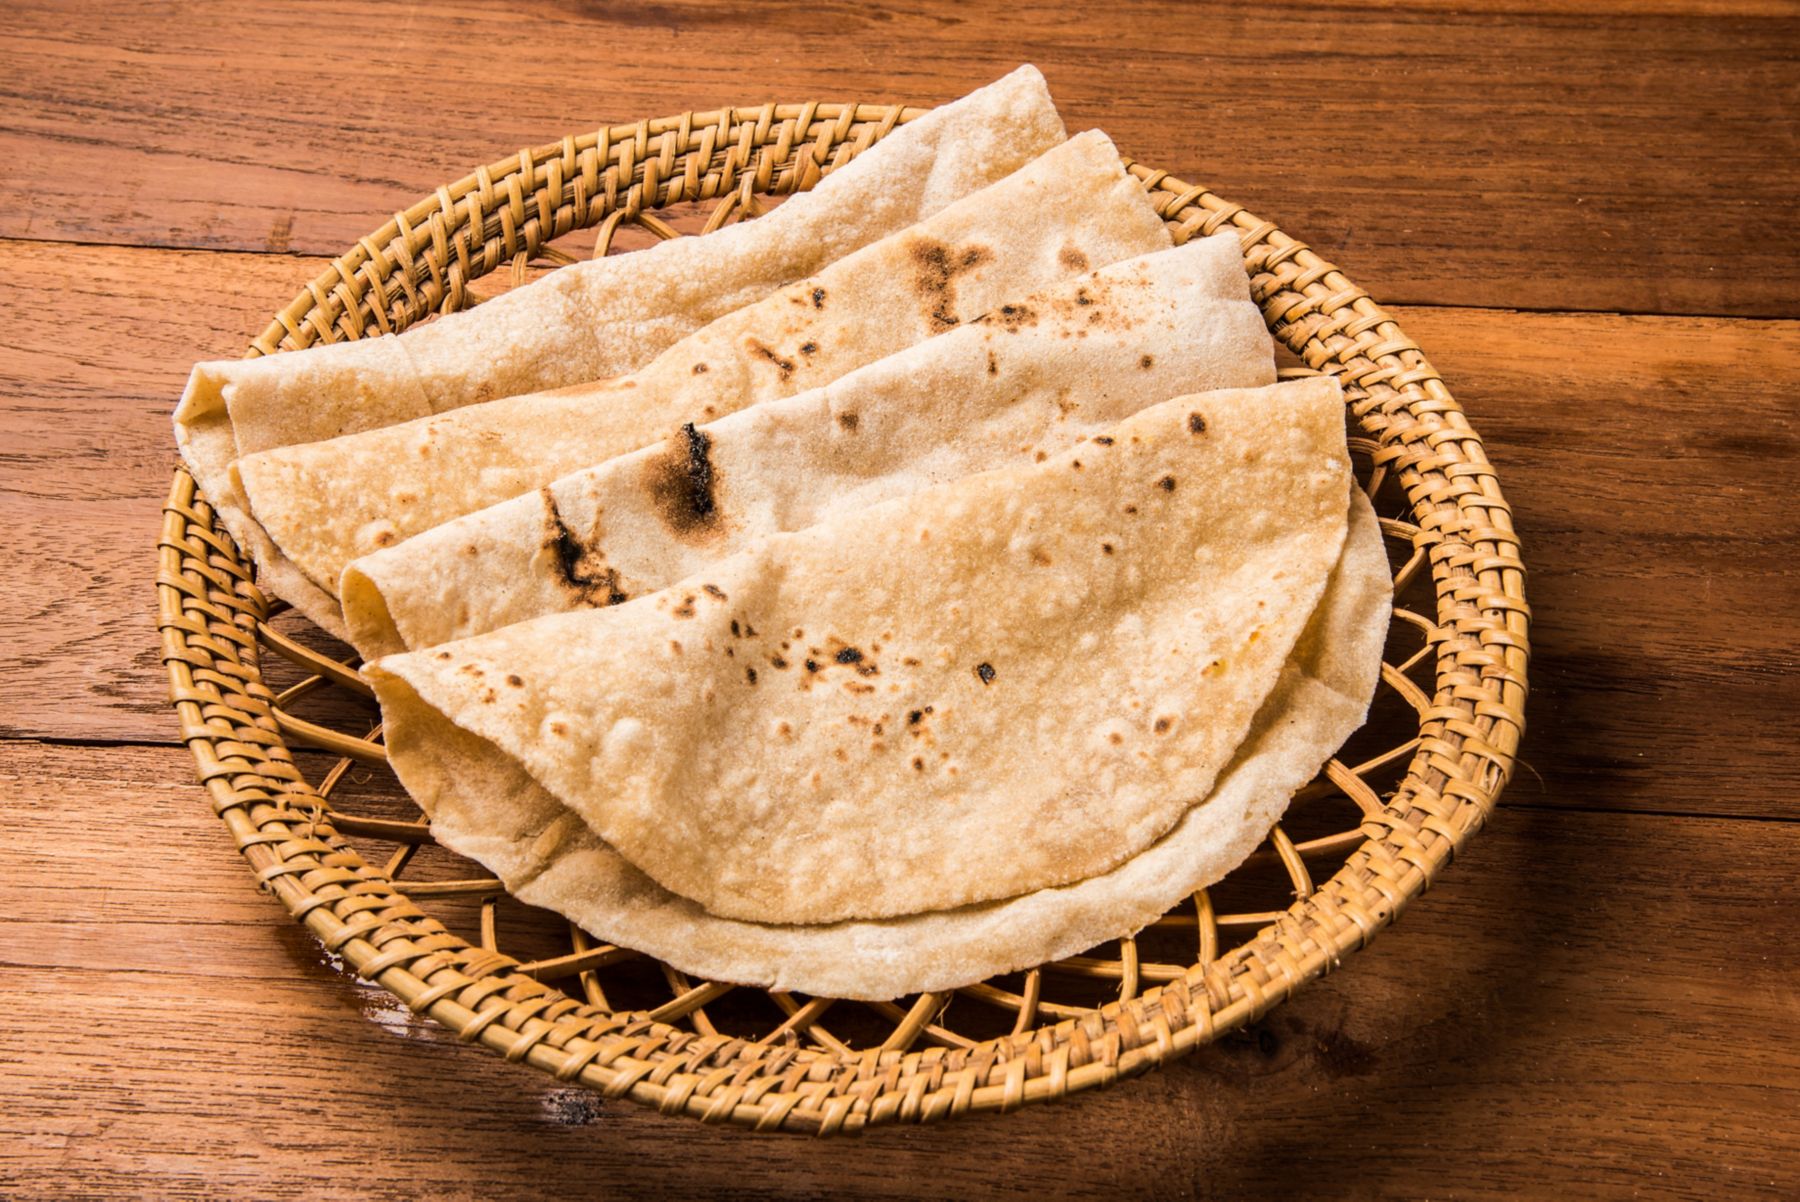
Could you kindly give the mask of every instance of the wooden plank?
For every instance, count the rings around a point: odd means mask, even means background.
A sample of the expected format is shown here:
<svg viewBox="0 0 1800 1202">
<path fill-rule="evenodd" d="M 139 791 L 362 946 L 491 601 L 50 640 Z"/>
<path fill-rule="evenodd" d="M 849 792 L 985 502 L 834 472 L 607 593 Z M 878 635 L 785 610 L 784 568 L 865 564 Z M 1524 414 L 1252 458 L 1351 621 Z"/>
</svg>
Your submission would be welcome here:
<svg viewBox="0 0 1800 1202">
<path fill-rule="evenodd" d="M 1490 448 L 1524 541 L 1534 619 L 1528 729 L 1511 797 L 1536 803 L 1682 812 L 1800 816 L 1800 768 L 1791 754 L 1800 695 L 1800 583 L 1793 566 L 1800 547 L 1800 510 L 1791 485 L 1800 475 L 1800 405 L 1787 383 L 1800 368 L 1800 324 L 1403 310 L 1398 318 L 1448 380 Z"/>
<path fill-rule="evenodd" d="M 155 633 L 155 576 L 160 507 L 175 460 L 169 415 L 194 358 L 238 355 L 271 313 L 317 267 L 315 262 L 280 256 L 156 252 L 0 242 L 0 262 L 11 283 L 0 335 L 0 516 L 8 532 L 0 558 L 10 578 L 0 592 L 0 623 L 11 647 L 0 686 L 0 734 L 165 741 L 176 735 Z"/>
<path fill-rule="evenodd" d="M 938 0 L 824 6 L 701 2 L 565 7 L 526 3 L 309 4 L 193 3 L 92 6 L 76 21 L 54 0 L 16 0 L 0 16 L 8 83 L 0 91 L 0 156 L 22 168 L 0 179 L 0 236 L 335 255 L 418 195 L 517 149 L 606 123 L 771 99 L 937 102 L 967 91 L 1022 60 L 1044 68 L 1072 127 L 1105 126 L 1127 152 L 1211 187 L 1315 244 L 1390 302 L 1735 315 L 1800 315 L 1800 236 L 1790 218 L 1800 174 L 1793 151 L 1800 114 L 1800 15 L 1790 3 L 1531 1 L 1457 9 L 1362 0 L 1201 10 L 1166 0 L 1092 6 L 1040 3 L 985 8 Z"/>
<path fill-rule="evenodd" d="M 1427 309 L 1399 311 L 1404 327 L 1428 349 L 1486 436 L 1525 538 L 1537 624 L 1531 723 L 1513 796 L 1542 804 L 1726 814 L 1799 814 L 1800 770 L 1790 754 L 1800 620 L 1795 584 L 1797 407 L 1785 381 L 1800 364 L 1800 323 L 1551 315 Z M 0 270 L 12 283 L 13 317 L 0 327 L 0 501 L 12 538 L 0 547 L 0 628 L 14 654 L 0 664 L 0 733 L 54 738 L 167 741 L 174 735 L 152 626 L 155 518 L 173 459 L 166 415 L 193 356 L 229 354 L 316 264 L 293 258 L 0 242 Z"/>
<path fill-rule="evenodd" d="M 757 1138 L 666 1118 L 558 1084 L 469 1047 L 334 968 L 314 942 L 254 887 L 198 788 L 183 785 L 180 749 L 63 749 L 0 742 L 0 783 L 10 800 L 0 844 L 0 1190 L 15 1198 L 97 1193 L 315 1196 L 353 1178 L 371 1195 L 508 1196 L 594 1190 L 645 1196 L 1114 1197 L 1129 1193 L 1515 1198 L 1522 1183 L 1588 1197 L 1778 1197 L 1800 1189 L 1800 1074 L 1792 949 L 1778 935 L 1800 921 L 1792 880 L 1800 862 L 1796 825 L 1504 808 L 1443 881 L 1372 948 L 1243 1034 L 1167 1070 L 1098 1095 L 1010 1116 L 826 1142 Z"/>
</svg>

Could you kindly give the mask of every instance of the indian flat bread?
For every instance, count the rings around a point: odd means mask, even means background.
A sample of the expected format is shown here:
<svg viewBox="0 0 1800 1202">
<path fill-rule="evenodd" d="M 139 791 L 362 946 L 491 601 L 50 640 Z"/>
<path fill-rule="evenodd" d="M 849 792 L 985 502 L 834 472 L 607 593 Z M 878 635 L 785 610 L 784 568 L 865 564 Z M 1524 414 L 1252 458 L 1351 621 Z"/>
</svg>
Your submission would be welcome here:
<svg viewBox="0 0 1800 1202">
<path fill-rule="evenodd" d="M 342 597 L 351 639 L 365 658 L 467 637 L 537 616 L 620 601 L 667 586 L 768 534 L 799 529 L 879 501 L 1011 462 L 1029 462 L 1099 433 L 1152 401 L 1205 389 L 1265 385 L 1275 381 L 1271 339 L 1249 293 L 1236 236 L 1224 234 L 1113 265 L 1002 308 L 999 314 L 928 340 L 796 397 L 759 404 L 432 529 L 353 563 L 343 577 Z M 704 495 L 694 493 L 695 470 L 704 471 Z"/>
<path fill-rule="evenodd" d="M 336 633 L 343 633 L 334 593 L 349 561 L 444 522 L 549 483 L 562 475 L 651 443 L 684 423 L 703 422 L 764 400 L 792 395 L 956 326 L 1058 279 L 1170 245 L 1171 237 L 1141 185 L 1127 173 L 1106 135 L 1091 130 L 1052 149 L 1009 177 L 909 227 L 690 335 L 636 374 L 596 385 L 513 397 L 317 443 L 274 449 L 238 460 L 231 470 L 267 540 L 250 540 L 273 590 Z M 292 582 L 284 557 L 311 588 Z"/>
<path fill-rule="evenodd" d="M 721 916 L 765 923 L 823 923 L 942 910 L 1082 880 L 1112 870 L 1162 836 L 1211 787 L 1246 735 L 1319 598 L 1344 541 L 1349 473 L 1340 401 L 1331 387 L 1302 387 L 1167 401 L 1044 463 L 999 469 L 854 512 L 798 533 L 774 535 L 677 586 L 610 608 L 553 615 L 433 649 L 384 658 L 368 670 L 389 723 L 462 727 L 510 757 L 655 882 Z M 408 787 L 433 740 L 398 742 L 390 760 Z"/>
<path fill-rule="evenodd" d="M 556 911 L 603 940 L 639 950 L 699 977 L 819 996 L 879 1000 L 921 991 L 948 990 L 999 974 L 1060 959 L 1143 928 L 1188 895 L 1221 879 L 1253 850 L 1322 761 L 1362 722 L 1379 673 L 1391 587 L 1377 519 L 1365 496 L 1353 490 L 1345 547 L 1315 611 L 1243 744 L 1209 796 L 1188 810 L 1169 832 L 1138 855 L 1099 877 L 994 902 L 891 919 L 812 926 L 759 924 L 721 918 L 657 885 L 606 844 L 517 764 L 473 734 L 427 716 L 423 729 L 413 728 L 422 711 L 402 710 L 388 732 L 390 745 L 428 742 L 432 754 L 415 757 L 409 784 L 431 818 L 433 834 L 442 845 L 485 864 L 521 901 Z"/>
<path fill-rule="evenodd" d="M 260 450 L 329 438 L 505 395 L 546 389 L 633 371 L 683 335 L 845 255 L 910 225 L 1005 176 L 1064 139 L 1063 129 L 1039 71 L 1028 66 L 911 122 L 759 220 L 564 269 L 482 305 L 396 335 L 327 345 L 255 359 L 204 362 L 195 367 L 174 417 L 177 443 L 189 468 L 235 538 L 247 521 L 226 469 L 234 458 Z"/>
</svg>

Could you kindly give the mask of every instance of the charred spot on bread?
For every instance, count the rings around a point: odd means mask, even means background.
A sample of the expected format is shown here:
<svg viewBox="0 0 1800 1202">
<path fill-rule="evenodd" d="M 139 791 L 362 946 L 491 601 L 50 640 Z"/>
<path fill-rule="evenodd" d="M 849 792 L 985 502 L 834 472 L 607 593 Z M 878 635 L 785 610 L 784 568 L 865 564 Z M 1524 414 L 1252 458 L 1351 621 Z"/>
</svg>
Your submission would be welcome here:
<svg viewBox="0 0 1800 1202">
<path fill-rule="evenodd" d="M 681 426 L 676 436 L 645 465 L 646 485 L 658 512 L 667 526 L 678 535 L 693 537 L 710 533 L 717 527 L 719 517 L 716 498 L 717 476 L 710 458 L 711 437 L 690 422 Z"/>
<path fill-rule="evenodd" d="M 959 250 L 934 239 L 919 239 L 912 248 L 911 255 L 914 267 L 914 290 L 919 296 L 932 334 L 942 333 L 958 325 L 959 319 L 954 312 L 956 279 L 960 275 L 992 260 L 993 252 L 985 246 L 971 245 Z"/>
<path fill-rule="evenodd" d="M 759 340 L 751 339 L 748 345 L 753 354 L 776 368 L 782 381 L 788 381 L 797 369 L 797 365 L 792 359 L 782 355 Z"/>
<path fill-rule="evenodd" d="M 539 491 L 545 507 L 546 529 L 542 545 L 550 552 L 559 583 L 574 593 L 583 604 L 597 607 L 615 605 L 627 599 L 627 594 L 619 587 L 617 571 L 603 563 L 598 550 L 584 544 L 565 521 L 552 490 L 546 486 Z"/>
</svg>

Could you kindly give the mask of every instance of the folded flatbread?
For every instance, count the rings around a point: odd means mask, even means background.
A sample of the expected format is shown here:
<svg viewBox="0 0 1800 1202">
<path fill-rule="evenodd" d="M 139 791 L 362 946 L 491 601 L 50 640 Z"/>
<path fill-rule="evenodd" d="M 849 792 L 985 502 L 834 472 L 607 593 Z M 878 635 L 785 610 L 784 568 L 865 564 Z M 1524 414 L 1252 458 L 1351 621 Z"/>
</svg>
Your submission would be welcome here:
<svg viewBox="0 0 1800 1202">
<path fill-rule="evenodd" d="M 655 882 L 721 916 L 779 925 L 900 916 L 1011 897 L 1108 873 L 1170 830 L 1237 752 L 1318 601 L 1344 541 L 1350 472 L 1336 387 L 1308 381 L 1295 386 L 1166 401 L 1043 463 L 995 470 L 853 512 L 798 533 L 774 535 L 670 589 L 613 607 L 553 615 L 436 648 L 385 658 L 368 670 L 395 738 L 390 761 L 416 797 L 420 762 L 439 757 L 454 724 L 515 761 Z"/>
<path fill-rule="evenodd" d="M 883 140 L 758 221 L 570 267 L 479 306 L 395 336 L 349 341 L 249 360 L 204 362 L 195 367 L 174 417 L 176 437 L 187 465 L 233 535 L 242 540 L 243 513 L 226 471 L 231 460 L 254 451 L 335 437 L 505 395 L 557 387 L 635 370 L 685 334 L 878 239 L 918 222 L 1008 174 L 1062 140 L 1064 131 L 1039 71 L 1028 66 L 892 131 Z"/>
<path fill-rule="evenodd" d="M 997 184 L 955 203 L 920 224 L 875 243 L 685 338 L 634 375 L 594 385 L 517 396 L 321 442 L 266 451 L 237 461 L 231 470 L 266 537 L 249 539 L 271 588 L 324 626 L 343 633 L 335 595 L 342 571 L 353 558 L 657 440 L 684 423 L 707 421 L 763 400 L 790 396 L 982 315 L 1001 303 L 1098 266 L 1170 246 L 1171 237 L 1141 185 L 1127 173 L 1106 135 L 1093 130 L 1061 144 Z"/>
<path fill-rule="evenodd" d="M 1237 238 L 1227 233 L 1117 264 L 1005 306 L 996 315 L 923 342 L 793 398 L 761 403 L 442 525 L 354 562 L 343 576 L 342 599 L 352 641 L 366 658 L 470 636 L 546 614 L 617 602 L 667 586 L 771 533 L 800 529 L 882 500 L 984 470 L 1057 453 L 1159 399 L 1207 389 L 1264 385 L 1275 381 L 1272 347 L 1261 313 L 1250 299 Z"/>
<path fill-rule="evenodd" d="M 421 711 L 401 709 L 388 733 L 390 744 L 427 740 L 432 754 L 414 757 L 408 783 L 429 813 L 437 841 L 495 871 L 513 897 L 560 913 L 600 938 L 645 953 L 698 977 L 821 996 L 877 1000 L 951 988 L 1066 957 L 1144 927 L 1184 898 L 1222 878 L 1252 851 L 1328 755 L 1361 724 L 1378 677 L 1391 589 L 1377 518 L 1365 497 L 1353 491 L 1345 546 L 1320 602 L 1245 740 L 1208 797 L 1185 812 L 1174 828 L 1140 854 L 1100 876 L 999 901 L 891 919 L 818 925 L 770 925 L 720 918 L 657 885 L 605 843 L 512 759 L 470 732 L 426 717 L 423 730 L 413 728 Z"/>
</svg>

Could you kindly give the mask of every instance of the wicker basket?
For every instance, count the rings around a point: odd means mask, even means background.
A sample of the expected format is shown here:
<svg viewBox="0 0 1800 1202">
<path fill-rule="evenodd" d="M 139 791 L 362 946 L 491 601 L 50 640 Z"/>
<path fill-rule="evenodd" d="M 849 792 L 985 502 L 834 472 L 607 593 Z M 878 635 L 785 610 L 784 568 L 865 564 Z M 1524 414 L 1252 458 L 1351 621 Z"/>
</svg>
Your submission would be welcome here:
<svg viewBox="0 0 1800 1202">
<path fill-rule="evenodd" d="M 1162 172 L 1132 165 L 1179 241 L 1231 227 L 1240 234 L 1256 297 L 1276 338 L 1309 370 L 1342 377 L 1362 479 L 1381 510 L 1395 568 L 1397 613 L 1371 725 L 1302 793 L 1263 851 L 1143 933 L 1071 960 L 956 991 L 871 1006 L 697 982 L 621 947 L 598 946 L 560 920 L 519 906 L 473 865 L 454 866 L 377 770 L 351 766 L 382 759 L 366 686 L 317 639 L 281 618 L 187 473 L 178 469 L 165 510 L 158 581 L 162 651 L 183 733 L 216 809 L 262 884 L 351 969 L 467 1039 L 567 1081 L 703 1120 L 820 1134 L 1016 1107 L 1090 1088 L 1142 1071 L 1243 1026 L 1367 942 L 1427 885 L 1488 816 L 1509 773 L 1523 726 L 1528 618 L 1517 537 L 1480 440 L 1422 353 L 1364 292 L 1276 226 Z M 918 112 L 889 106 L 807 104 L 679 115 L 572 137 L 484 168 L 397 215 L 304 289 L 251 346 L 252 355 L 393 331 L 471 302 L 468 284 L 497 267 L 572 261 L 551 240 L 598 225 L 597 255 L 627 223 L 670 238 L 693 202 L 714 202 L 705 229 L 755 214 L 759 197 L 802 190 Z M 295 712 L 337 693 L 330 720 Z M 325 749 L 310 781 L 294 749 Z M 279 693 L 263 671 L 271 672 L 304 675 Z M 344 720 L 347 697 L 371 716 Z"/>
</svg>

